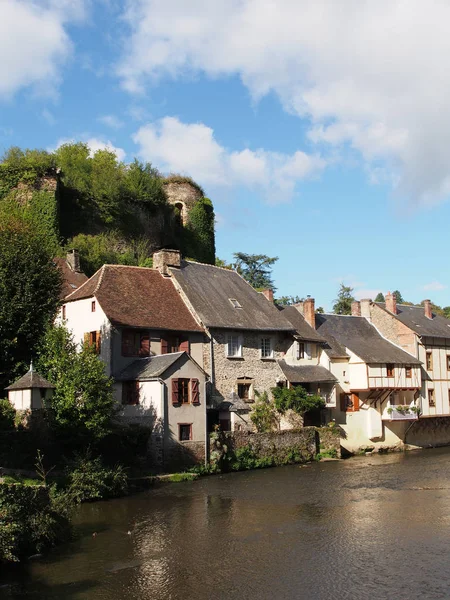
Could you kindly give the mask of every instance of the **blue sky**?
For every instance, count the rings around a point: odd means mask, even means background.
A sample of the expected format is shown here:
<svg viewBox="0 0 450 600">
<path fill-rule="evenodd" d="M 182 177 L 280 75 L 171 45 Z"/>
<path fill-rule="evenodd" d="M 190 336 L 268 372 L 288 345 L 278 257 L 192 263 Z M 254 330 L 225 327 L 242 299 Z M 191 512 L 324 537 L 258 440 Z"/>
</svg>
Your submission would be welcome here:
<svg viewBox="0 0 450 600">
<path fill-rule="evenodd" d="M 0 4 L 0 54 L 6 58 L 0 66 L 0 151 L 10 146 L 54 148 L 64 140 L 86 140 L 92 148 L 113 147 L 121 160 L 130 161 L 135 156 L 148 160 L 164 172 L 181 172 L 194 176 L 214 203 L 217 215 L 217 256 L 230 261 L 234 252 L 261 253 L 280 257 L 273 271 L 279 295 L 314 295 L 318 304 L 330 309 L 341 280 L 355 288 L 356 297 L 372 297 L 378 292 L 399 289 L 405 298 L 418 302 L 427 296 L 440 305 L 450 305 L 447 262 L 450 182 L 450 122 L 447 106 L 450 89 L 450 75 L 445 67 L 450 45 L 445 25 L 450 19 L 450 6 L 401 1 L 381 2 L 260 0 L 127 0 L 3 0 Z"/>
</svg>

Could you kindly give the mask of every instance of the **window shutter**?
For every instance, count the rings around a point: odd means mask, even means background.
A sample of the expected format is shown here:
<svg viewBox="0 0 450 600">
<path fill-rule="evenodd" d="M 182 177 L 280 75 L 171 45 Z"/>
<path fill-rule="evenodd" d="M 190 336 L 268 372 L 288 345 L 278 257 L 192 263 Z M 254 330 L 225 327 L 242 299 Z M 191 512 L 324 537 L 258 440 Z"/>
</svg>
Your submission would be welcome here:
<svg viewBox="0 0 450 600">
<path fill-rule="evenodd" d="M 183 351 L 189 354 L 190 350 L 189 340 L 187 339 L 186 339 L 182 341 L 181 342 L 179 345 L 179 351 L 181 352 Z"/>
<path fill-rule="evenodd" d="M 167 354 L 168 352 L 168 340 L 161 337 L 161 354 Z"/>
<path fill-rule="evenodd" d="M 340 396 L 340 409 L 342 412 L 346 412 L 347 408 L 347 396 L 345 393 L 341 393 Z"/>
<path fill-rule="evenodd" d="M 179 403 L 179 385 L 178 379 L 172 379 L 172 404 L 175 405 Z"/>
<path fill-rule="evenodd" d="M 141 334 L 140 339 L 139 356 L 149 356 L 150 354 L 150 338 L 148 334 Z"/>
<path fill-rule="evenodd" d="M 197 405 L 201 404 L 200 403 L 200 399 L 199 380 L 197 379 L 192 379 L 191 382 L 191 390 L 192 404 Z"/>
<path fill-rule="evenodd" d="M 101 350 L 101 331 L 97 331 L 96 334 L 96 350 L 97 354 L 100 354 Z"/>
<path fill-rule="evenodd" d="M 359 395 L 353 392 L 352 397 L 353 411 L 359 411 L 360 408 Z"/>
<path fill-rule="evenodd" d="M 90 341 L 90 332 L 86 332 L 85 334 L 84 332 L 84 345 L 89 345 Z"/>
</svg>

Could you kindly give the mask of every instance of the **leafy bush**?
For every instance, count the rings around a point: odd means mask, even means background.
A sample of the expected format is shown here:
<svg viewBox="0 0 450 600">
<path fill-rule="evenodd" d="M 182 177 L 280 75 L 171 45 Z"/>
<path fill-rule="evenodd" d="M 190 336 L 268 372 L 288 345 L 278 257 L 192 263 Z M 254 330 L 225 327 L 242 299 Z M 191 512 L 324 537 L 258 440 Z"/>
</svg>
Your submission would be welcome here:
<svg viewBox="0 0 450 600">
<path fill-rule="evenodd" d="M 41 552 L 67 537 L 70 530 L 70 521 L 69 517 L 70 505 L 55 489 L 42 486 L 30 486 L 19 484 L 0 483 L 0 562 L 18 561 L 24 557 Z"/>
<path fill-rule="evenodd" d="M 321 396 L 307 393 L 307 391 L 301 386 L 296 386 L 292 388 L 283 388 L 275 387 L 271 389 L 272 394 L 274 398 L 274 402 L 277 410 L 282 414 L 289 410 L 293 410 L 296 413 L 302 415 L 309 411 L 325 408 L 325 402 Z"/>
<path fill-rule="evenodd" d="M 126 495 L 128 490 L 127 477 L 124 468 L 120 465 L 110 468 L 104 466 L 100 457 L 91 458 L 89 451 L 84 457 L 77 457 L 71 464 L 67 471 L 68 481 L 68 495 L 77 503 L 94 500 L 111 498 Z"/>
<path fill-rule="evenodd" d="M 8 399 L 0 399 L 0 431 L 14 430 L 16 412 L 14 408 Z"/>
<path fill-rule="evenodd" d="M 273 431 L 277 427 L 278 421 L 274 404 L 269 399 L 267 392 L 260 394 L 257 393 L 257 400 L 254 405 L 250 417 L 258 432 L 261 433 Z"/>
</svg>

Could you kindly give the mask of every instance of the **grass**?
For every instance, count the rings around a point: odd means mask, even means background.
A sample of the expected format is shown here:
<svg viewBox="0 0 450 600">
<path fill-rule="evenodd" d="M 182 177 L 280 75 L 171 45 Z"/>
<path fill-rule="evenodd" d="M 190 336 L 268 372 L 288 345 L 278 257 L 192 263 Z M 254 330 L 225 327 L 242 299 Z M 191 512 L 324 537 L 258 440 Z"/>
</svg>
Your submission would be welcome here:
<svg viewBox="0 0 450 600">
<path fill-rule="evenodd" d="M 29 477 L 25 477 L 18 475 L 6 475 L 1 478 L 4 483 L 13 484 L 20 484 L 30 486 L 42 485 L 42 481 L 38 479 Z"/>
</svg>

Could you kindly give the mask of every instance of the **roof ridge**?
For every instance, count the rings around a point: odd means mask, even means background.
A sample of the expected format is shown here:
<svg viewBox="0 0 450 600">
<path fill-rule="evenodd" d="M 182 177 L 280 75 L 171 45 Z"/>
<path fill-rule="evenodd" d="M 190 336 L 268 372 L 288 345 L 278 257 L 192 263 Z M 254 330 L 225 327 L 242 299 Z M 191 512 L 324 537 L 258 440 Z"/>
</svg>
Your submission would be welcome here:
<svg viewBox="0 0 450 600">
<path fill-rule="evenodd" d="M 217 265 L 213 265 L 211 264 L 198 261 L 183 259 L 181 259 L 188 263 L 195 264 L 199 264 L 205 266 L 212 267 L 228 272 L 233 272 L 239 275 L 241 275 L 234 269 L 230 269 L 226 267 L 222 267 Z M 175 267 L 171 267 L 169 268 L 173 268 Z"/>
<path fill-rule="evenodd" d="M 64 302 L 69 301 L 72 295 L 76 294 L 74 293 L 79 293 L 85 285 L 89 283 L 103 268 L 106 265 L 104 265 L 99 269 L 76 289 L 74 290 L 68 295 L 63 299 Z"/>
<path fill-rule="evenodd" d="M 93 295 L 96 295 L 99 290 L 104 278 L 106 264 L 105 264 L 101 267 L 100 272 L 101 270 L 98 282 L 96 286 L 93 291 Z"/>
</svg>

